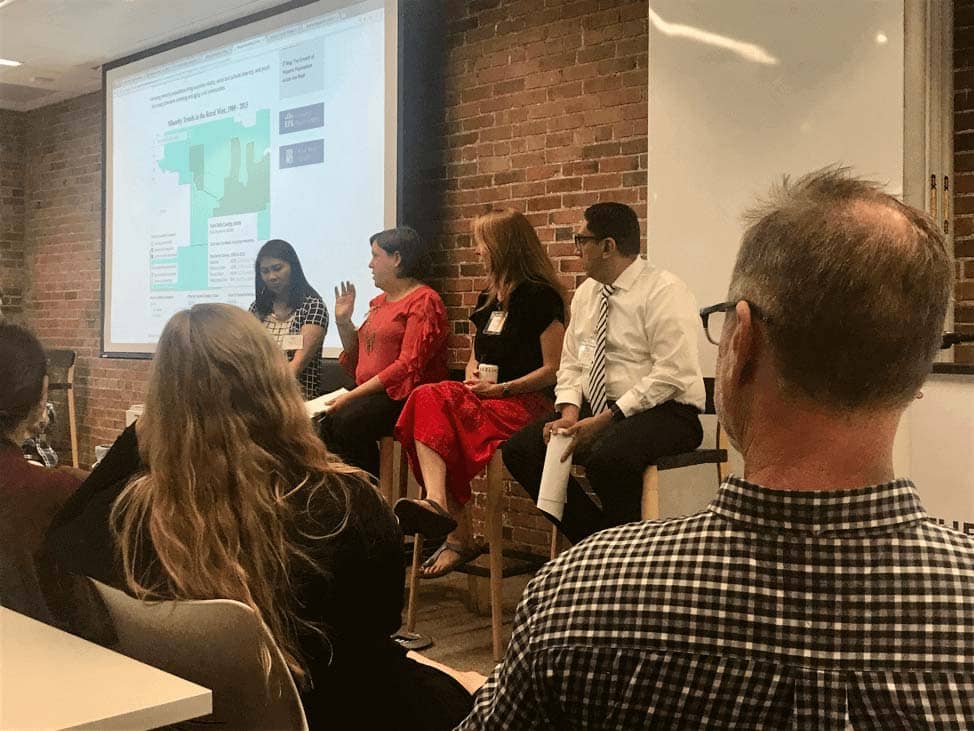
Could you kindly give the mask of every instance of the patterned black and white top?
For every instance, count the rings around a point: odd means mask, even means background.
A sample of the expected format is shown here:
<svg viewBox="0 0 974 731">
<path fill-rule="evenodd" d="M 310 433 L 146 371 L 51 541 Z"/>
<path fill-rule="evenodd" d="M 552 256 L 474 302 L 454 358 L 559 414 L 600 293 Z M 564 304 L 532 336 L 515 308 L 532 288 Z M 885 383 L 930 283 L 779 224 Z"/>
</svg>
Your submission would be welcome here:
<svg viewBox="0 0 974 731">
<path fill-rule="evenodd" d="M 320 297 L 309 294 L 305 298 L 301 306 L 294 310 L 288 318 L 283 320 L 277 318 L 271 310 L 262 321 L 272 338 L 283 348 L 285 335 L 300 333 L 304 325 L 319 325 L 327 332 L 329 317 L 327 308 Z M 316 398 L 320 391 L 320 353 L 310 359 L 298 378 L 305 400 Z M 292 360 L 296 351 L 291 349 L 285 351 L 288 361 Z M 249 311 L 256 315 L 256 301 L 250 305 Z"/>
<path fill-rule="evenodd" d="M 548 564 L 529 584 L 516 613 L 512 642 L 504 659 L 477 695 L 474 711 L 458 729 L 635 729 L 639 728 L 850 729 L 974 728 L 974 538 L 943 527 L 924 512 L 912 482 L 905 480 L 855 490 L 808 492 L 770 490 L 730 476 L 705 512 L 678 519 L 630 524 L 600 532 Z"/>
</svg>

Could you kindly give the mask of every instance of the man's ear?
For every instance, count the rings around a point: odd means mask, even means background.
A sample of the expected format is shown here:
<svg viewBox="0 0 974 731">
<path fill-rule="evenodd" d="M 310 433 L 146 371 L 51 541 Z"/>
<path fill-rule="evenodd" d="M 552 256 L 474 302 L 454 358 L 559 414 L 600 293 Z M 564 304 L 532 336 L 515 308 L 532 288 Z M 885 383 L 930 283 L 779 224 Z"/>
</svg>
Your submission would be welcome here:
<svg viewBox="0 0 974 731">
<path fill-rule="evenodd" d="M 602 253 L 603 257 L 608 257 L 618 250 L 617 244 L 614 238 L 610 237 L 606 237 L 601 243 Z"/>
<path fill-rule="evenodd" d="M 742 300 L 737 302 L 735 309 L 736 322 L 732 332 L 729 337 L 724 355 L 728 362 L 731 377 L 734 383 L 740 385 L 752 380 L 755 369 L 759 346 L 754 320 L 750 307 L 746 301 Z"/>
</svg>

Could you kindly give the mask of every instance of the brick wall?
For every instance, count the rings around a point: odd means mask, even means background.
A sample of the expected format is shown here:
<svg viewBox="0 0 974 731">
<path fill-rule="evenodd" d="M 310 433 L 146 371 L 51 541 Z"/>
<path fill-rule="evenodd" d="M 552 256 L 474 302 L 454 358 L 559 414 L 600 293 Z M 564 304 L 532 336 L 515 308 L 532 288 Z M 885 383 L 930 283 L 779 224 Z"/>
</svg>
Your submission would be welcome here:
<svg viewBox="0 0 974 731">
<path fill-rule="evenodd" d="M 452 0 L 448 8 L 445 120 L 441 131 L 444 163 L 438 179 L 429 182 L 443 191 L 444 207 L 436 228 L 437 283 L 447 302 L 454 333 L 450 343 L 451 364 L 461 366 L 469 356 L 468 314 L 485 279 L 470 245 L 470 221 L 490 206 L 513 206 L 527 213 L 570 290 L 582 279 L 570 236 L 585 206 L 602 199 L 630 203 L 644 221 L 646 212 L 647 16 L 645 0 L 516 0 Z M 31 325 L 48 347 L 71 347 L 80 353 L 77 372 L 81 462 L 91 462 L 94 444 L 112 440 L 122 426 L 124 407 L 143 400 L 148 362 L 98 359 L 100 315 L 101 95 L 92 94 L 22 115 L 0 117 L 0 123 L 22 129 L 27 152 L 23 176 L 27 193 L 25 242 L 31 284 L 25 305 Z M 544 547 L 548 539 L 547 524 L 516 485 L 508 485 L 508 536 L 517 546 Z"/>
<path fill-rule="evenodd" d="M 26 284 L 26 263 L 24 253 L 24 234 L 25 216 L 24 193 L 26 148 L 26 129 L 24 115 L 14 112 L 0 110 L 0 294 L 3 300 L 3 314 L 8 319 L 19 323 L 23 318 L 23 295 Z"/>
<path fill-rule="evenodd" d="M 450 5 L 447 45 L 445 122 L 443 130 L 444 163 L 440 184 L 445 190 L 445 203 L 438 242 L 444 253 L 437 271 L 455 333 L 450 349 L 452 364 L 464 364 L 470 351 L 465 319 L 485 281 L 472 249 L 469 232 L 471 220 L 491 206 L 513 206 L 527 214 L 570 290 L 582 277 L 570 236 L 586 206 L 601 199 L 631 203 L 644 221 L 646 208 L 647 42 L 647 14 L 645 1 L 545 1 L 458 0 Z"/>
<path fill-rule="evenodd" d="M 954 15 L 954 143 L 954 246 L 957 263 L 957 276 L 954 311 L 954 327 L 956 331 L 974 333 L 974 3 L 969 0 L 956 0 Z M 954 361 L 962 363 L 974 363 L 974 345 L 959 345 L 954 347 Z"/>
<path fill-rule="evenodd" d="M 101 177 L 102 121 L 101 95 L 95 93 L 25 113 L 27 159 L 25 169 L 26 209 L 25 244 L 30 285 L 25 300 L 28 323 L 47 347 L 72 349 L 78 352 L 76 371 L 80 463 L 89 464 L 93 459 L 93 445 L 113 441 L 124 424 L 124 410 L 131 403 L 142 402 L 149 362 L 99 359 L 101 264 Z M 58 444 L 65 445 L 67 410 L 62 405 Z M 59 451 L 66 458 L 69 450 L 64 446 Z"/>
</svg>

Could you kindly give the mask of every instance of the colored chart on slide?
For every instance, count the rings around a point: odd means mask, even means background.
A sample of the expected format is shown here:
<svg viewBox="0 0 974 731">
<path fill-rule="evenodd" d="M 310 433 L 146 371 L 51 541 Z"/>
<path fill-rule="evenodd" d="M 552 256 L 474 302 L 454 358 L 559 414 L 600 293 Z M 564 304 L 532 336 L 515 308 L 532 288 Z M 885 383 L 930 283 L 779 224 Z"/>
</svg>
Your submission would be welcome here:
<svg viewBox="0 0 974 731">
<path fill-rule="evenodd" d="M 161 247 L 150 253 L 151 284 L 152 290 L 200 290 L 229 284 L 251 275 L 254 242 L 268 239 L 270 230 L 270 166 L 271 115 L 269 109 L 259 109 L 252 115 L 253 123 L 245 124 L 232 114 L 238 110 L 227 108 L 228 116 L 170 130 L 162 140 L 163 153 L 157 164 L 163 172 L 177 173 L 179 186 L 189 186 L 189 244 L 173 248 Z"/>
</svg>

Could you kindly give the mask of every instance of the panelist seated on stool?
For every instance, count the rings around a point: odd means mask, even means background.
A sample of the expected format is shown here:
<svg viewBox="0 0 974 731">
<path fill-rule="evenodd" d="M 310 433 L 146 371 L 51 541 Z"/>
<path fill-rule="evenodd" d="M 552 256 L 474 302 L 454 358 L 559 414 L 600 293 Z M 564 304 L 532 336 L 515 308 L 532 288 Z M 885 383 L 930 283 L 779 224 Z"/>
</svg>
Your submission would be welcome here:
<svg viewBox="0 0 974 731">
<path fill-rule="evenodd" d="M 424 578 L 437 578 L 467 563 L 480 553 L 462 519 L 471 496 L 470 481 L 487 465 L 500 444 L 512 434 L 552 408 L 550 389 L 555 380 L 564 332 L 565 309 L 563 289 L 552 264 L 529 221 L 518 211 L 506 209 L 492 211 L 474 220 L 472 233 L 477 255 L 485 265 L 488 283 L 470 317 L 476 332 L 464 383 L 448 381 L 420 386 L 410 395 L 395 428 L 395 435 L 405 451 L 416 479 L 426 490 L 425 500 L 399 500 L 395 509 L 403 531 L 443 541 L 442 547 L 419 571 Z M 501 382 L 489 378 L 485 366 L 495 366 Z"/>
<path fill-rule="evenodd" d="M 427 245 L 413 228 L 401 227 L 377 233 L 370 238 L 371 259 L 369 264 L 375 284 L 382 292 L 371 300 L 364 320 L 357 329 L 351 322 L 357 294 L 353 284 L 345 282 L 335 289 L 335 319 L 343 349 L 339 361 L 354 382 L 351 390 L 329 402 L 327 412 L 320 422 L 320 435 L 330 450 L 347 462 L 380 478 L 380 453 L 376 446 L 377 441 L 391 436 L 406 399 L 416 386 L 441 380 L 447 376 L 447 345 L 448 327 L 445 306 L 440 296 L 423 281 L 431 272 L 431 261 Z"/>
<path fill-rule="evenodd" d="M 639 257 L 640 229 L 634 210 L 620 203 L 599 203 L 585 210 L 585 225 L 575 237 L 576 248 L 589 279 L 579 287 L 572 302 L 570 323 L 566 331 L 555 393 L 557 409 L 512 436 L 502 449 L 504 464 L 527 492 L 537 499 L 547 443 L 552 431 L 559 428 L 574 438 L 566 454 L 585 467 L 587 478 L 603 504 L 600 509 L 574 477 L 570 478 L 561 530 L 573 543 L 610 526 L 639 520 L 643 472 L 661 457 L 693 450 L 702 442 L 702 430 L 698 415 L 705 406 L 705 393 L 698 360 L 696 302 L 686 285 L 674 275 Z"/>
</svg>

